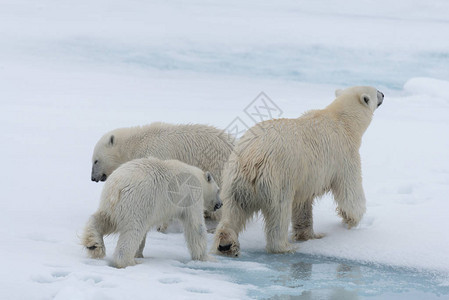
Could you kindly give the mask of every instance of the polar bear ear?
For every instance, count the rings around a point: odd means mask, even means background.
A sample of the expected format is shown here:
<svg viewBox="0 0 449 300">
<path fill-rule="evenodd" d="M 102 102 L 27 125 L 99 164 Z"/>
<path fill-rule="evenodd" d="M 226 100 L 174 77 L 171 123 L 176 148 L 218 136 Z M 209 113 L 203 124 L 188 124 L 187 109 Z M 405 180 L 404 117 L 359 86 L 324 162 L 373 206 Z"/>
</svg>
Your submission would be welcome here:
<svg viewBox="0 0 449 300">
<path fill-rule="evenodd" d="M 343 93 L 343 90 L 342 89 L 338 89 L 336 90 L 335 91 L 335 96 L 338 97 Z"/>
<path fill-rule="evenodd" d="M 371 102 L 370 96 L 368 94 L 364 94 L 364 93 L 360 95 L 360 102 L 365 105 L 369 106 L 370 104 L 370 100 Z"/>
<path fill-rule="evenodd" d="M 212 182 L 213 180 L 213 178 L 210 172 L 208 171 L 207 171 L 204 173 L 206 181 L 208 182 Z"/>
<path fill-rule="evenodd" d="M 115 141 L 115 139 L 114 135 L 111 135 L 109 139 L 108 145 L 111 146 L 113 146 Z"/>
</svg>

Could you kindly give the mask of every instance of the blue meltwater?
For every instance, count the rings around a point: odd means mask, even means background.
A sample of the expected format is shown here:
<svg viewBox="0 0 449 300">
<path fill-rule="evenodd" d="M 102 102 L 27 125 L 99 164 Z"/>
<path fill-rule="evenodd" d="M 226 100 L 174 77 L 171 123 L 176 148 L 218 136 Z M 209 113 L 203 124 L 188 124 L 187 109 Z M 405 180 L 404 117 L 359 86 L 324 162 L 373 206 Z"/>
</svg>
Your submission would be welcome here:
<svg viewBox="0 0 449 300">
<path fill-rule="evenodd" d="M 449 299 L 449 286 L 448 282 L 449 274 L 442 274 L 433 272 L 352 261 L 320 256 L 316 256 L 297 253 L 289 254 L 268 254 L 260 251 L 256 252 L 242 252 L 241 257 L 236 259 L 220 257 L 218 263 L 208 264 L 205 269 L 195 264 L 194 269 L 202 269 L 213 274 L 227 275 L 233 283 L 249 286 L 248 297 L 256 299 L 377 299 Z"/>
</svg>

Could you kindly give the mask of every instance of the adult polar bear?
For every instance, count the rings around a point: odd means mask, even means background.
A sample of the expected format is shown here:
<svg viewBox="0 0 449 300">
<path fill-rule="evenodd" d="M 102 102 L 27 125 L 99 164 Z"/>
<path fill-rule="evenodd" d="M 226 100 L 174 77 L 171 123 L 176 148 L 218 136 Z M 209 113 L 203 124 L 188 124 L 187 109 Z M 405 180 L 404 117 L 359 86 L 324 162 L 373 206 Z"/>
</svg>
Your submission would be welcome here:
<svg viewBox="0 0 449 300">
<path fill-rule="evenodd" d="M 203 208 L 211 212 L 222 206 L 218 195 L 219 189 L 209 172 L 204 172 L 196 167 L 188 165 L 177 160 L 167 160 L 163 161 L 152 157 L 133 160 L 122 165 L 114 171 L 106 182 L 102 192 L 100 206 L 96 213 L 92 215 L 87 224 L 82 240 L 83 244 L 92 258 L 101 258 L 105 256 L 104 235 L 117 232 L 120 234 L 114 256 L 114 266 L 121 268 L 135 264 L 134 257 L 143 257 L 142 253 L 145 245 L 146 234 L 151 227 L 174 218 L 178 218 L 182 221 L 187 244 L 193 260 L 207 260 L 207 242 L 205 224 L 203 216 Z"/>
<path fill-rule="evenodd" d="M 374 111 L 382 103 L 384 95 L 372 87 L 354 87 L 343 90 L 337 90 L 335 100 L 324 109 L 311 111 L 296 119 L 276 119 L 259 123 L 246 132 L 237 144 L 226 165 L 222 187 L 221 196 L 223 201 L 222 218 L 216 230 L 213 250 L 220 254 L 238 257 L 240 249 L 238 235 L 244 227 L 247 220 L 257 211 L 261 210 L 265 220 L 266 248 L 268 252 L 280 253 L 293 251 L 293 247 L 288 241 L 288 229 L 291 218 L 294 240 L 305 240 L 324 236 L 313 232 L 312 206 L 314 198 L 331 191 L 337 204 L 337 210 L 349 228 L 357 225 L 364 214 L 366 209 L 361 173 L 361 165 L 359 152 L 362 136 L 371 122 Z"/>
</svg>

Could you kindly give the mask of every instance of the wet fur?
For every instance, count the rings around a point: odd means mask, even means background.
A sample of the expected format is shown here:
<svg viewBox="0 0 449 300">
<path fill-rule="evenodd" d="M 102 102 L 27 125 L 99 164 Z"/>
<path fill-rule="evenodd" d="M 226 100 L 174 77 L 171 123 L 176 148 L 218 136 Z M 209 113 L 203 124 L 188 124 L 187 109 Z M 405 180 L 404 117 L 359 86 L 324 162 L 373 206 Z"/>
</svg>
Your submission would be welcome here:
<svg viewBox="0 0 449 300">
<path fill-rule="evenodd" d="M 119 237 L 113 260 L 115 266 L 121 268 L 135 264 L 135 257 L 143 257 L 146 233 L 157 225 L 175 218 L 180 219 L 183 225 L 186 242 L 193 260 L 208 260 L 207 251 L 206 228 L 203 216 L 203 210 L 213 211 L 216 206 L 221 204 L 218 194 L 219 189 L 213 179 L 207 180 L 206 173 L 199 169 L 176 160 L 163 161 L 156 158 L 142 158 L 125 163 L 112 173 L 106 182 L 103 189 L 99 209 L 89 218 L 82 239 L 82 243 L 86 248 L 90 257 L 95 258 L 101 258 L 105 256 L 105 248 L 102 236 L 113 233 L 119 233 Z M 168 184 L 178 173 L 187 173 L 195 176 L 202 186 L 202 195 L 199 200 L 187 207 L 181 207 L 173 203 L 168 197 Z"/>
<path fill-rule="evenodd" d="M 295 247 L 288 242 L 288 228 L 291 221 L 294 241 L 321 238 L 324 234 L 315 234 L 313 230 L 312 206 L 314 199 L 332 191 L 340 215 L 349 228 L 357 225 L 365 212 L 365 197 L 362 185 L 361 166 L 359 152 L 362 136 L 371 121 L 374 111 L 384 99 L 374 87 L 355 87 L 337 92 L 337 98 L 325 109 L 311 111 L 296 119 L 279 119 L 262 122 L 248 130 L 237 144 L 225 168 L 221 195 L 224 205 L 221 220 L 217 228 L 212 252 L 236 257 L 240 253 L 238 235 L 255 212 L 261 211 L 265 221 L 266 248 L 268 252 L 281 253 L 294 251 Z"/>
</svg>

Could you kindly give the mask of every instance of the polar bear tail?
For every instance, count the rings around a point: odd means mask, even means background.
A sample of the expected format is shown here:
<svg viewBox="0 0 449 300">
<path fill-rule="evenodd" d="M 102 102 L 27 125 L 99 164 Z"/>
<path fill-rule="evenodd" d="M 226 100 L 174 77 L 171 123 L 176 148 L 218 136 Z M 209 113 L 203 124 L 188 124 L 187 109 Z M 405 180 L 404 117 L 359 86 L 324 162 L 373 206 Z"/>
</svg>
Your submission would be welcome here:
<svg viewBox="0 0 449 300">
<path fill-rule="evenodd" d="M 82 245 L 86 247 L 88 254 L 91 258 L 104 258 L 106 251 L 103 239 L 103 236 L 113 232 L 114 228 L 109 216 L 103 213 L 98 212 L 91 216 L 86 226 L 82 239 Z"/>
</svg>

